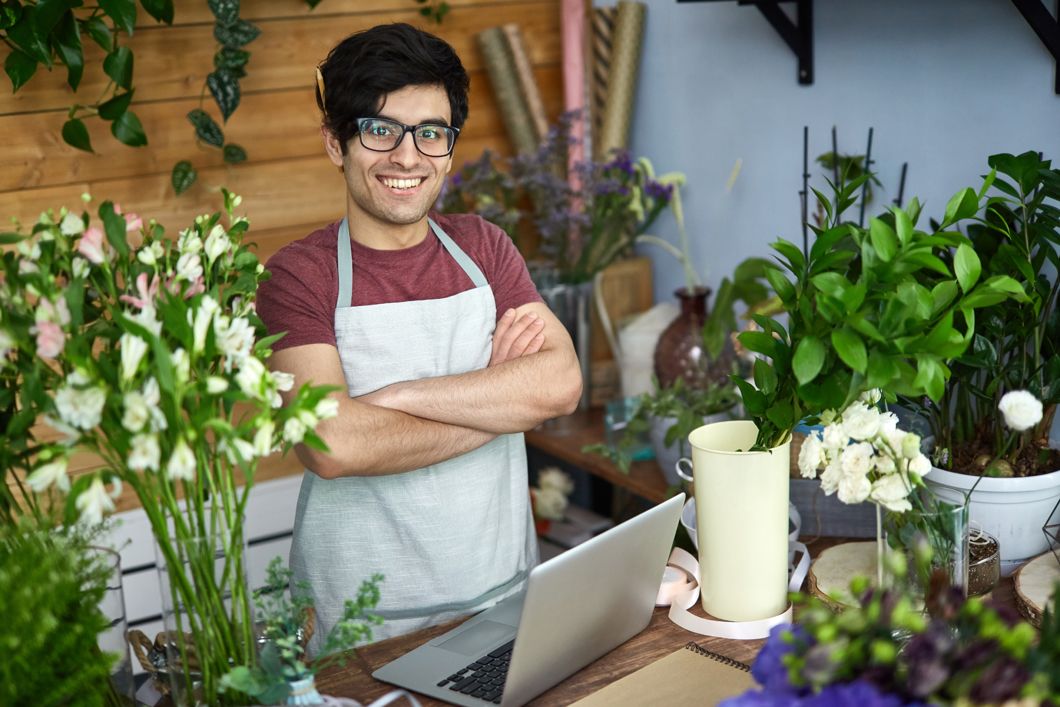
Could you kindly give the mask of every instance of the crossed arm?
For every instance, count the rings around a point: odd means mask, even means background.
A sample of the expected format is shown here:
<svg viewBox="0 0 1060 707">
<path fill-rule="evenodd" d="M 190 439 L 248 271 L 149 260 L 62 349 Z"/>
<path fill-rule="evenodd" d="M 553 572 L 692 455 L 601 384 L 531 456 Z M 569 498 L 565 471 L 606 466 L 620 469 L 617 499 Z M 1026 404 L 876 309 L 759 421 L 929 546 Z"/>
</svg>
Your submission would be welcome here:
<svg viewBox="0 0 1060 707">
<path fill-rule="evenodd" d="M 436 463 L 478 448 L 501 433 L 526 430 L 547 419 L 573 411 L 581 391 L 580 372 L 570 339 L 563 327 L 544 305 L 533 302 L 505 315 L 498 323 L 488 368 L 464 374 L 398 383 L 358 398 L 349 398 L 338 352 L 333 346 L 317 344 L 295 347 L 274 353 L 269 367 L 295 375 L 295 391 L 303 382 L 338 386 L 341 390 L 331 395 L 339 402 L 339 416 L 321 422 L 316 431 L 331 448 L 327 454 L 299 445 L 295 451 L 305 466 L 324 478 L 399 473 Z"/>
</svg>

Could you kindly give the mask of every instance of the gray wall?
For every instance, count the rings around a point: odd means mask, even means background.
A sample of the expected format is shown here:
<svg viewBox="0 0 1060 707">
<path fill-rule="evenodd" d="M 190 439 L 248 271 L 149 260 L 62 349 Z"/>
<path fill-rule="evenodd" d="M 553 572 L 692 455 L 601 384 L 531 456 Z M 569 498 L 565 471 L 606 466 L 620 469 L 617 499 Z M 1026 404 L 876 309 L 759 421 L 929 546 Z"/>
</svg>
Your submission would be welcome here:
<svg viewBox="0 0 1060 707">
<path fill-rule="evenodd" d="M 702 279 L 714 285 L 747 255 L 769 255 L 768 246 L 778 235 L 799 243 L 803 125 L 810 127 L 810 158 L 829 150 L 831 126 L 837 126 L 840 152 L 863 154 L 868 127 L 875 127 L 873 152 L 883 187 L 872 206 L 881 207 L 896 196 L 902 161 L 910 162 L 905 197 L 918 196 L 925 205 L 925 216 L 940 216 L 949 197 L 961 187 L 976 185 L 991 153 L 1035 149 L 1060 162 L 1060 97 L 1054 93 L 1054 61 L 1009 0 L 815 0 L 815 84 L 806 87 L 796 83 L 796 58 L 757 10 L 731 2 L 678 3 L 674 0 L 644 0 L 649 8 L 631 143 L 632 153 L 650 157 L 657 171 L 681 171 L 689 180 L 683 192 L 692 257 Z M 667 300 L 684 279 L 673 257 L 646 246 L 655 263 L 655 299 Z M 668 213 L 654 231 L 676 244 L 676 229 Z M 736 159 L 743 158 L 743 170 L 730 194 L 724 187 Z M 815 185 L 824 187 L 821 167 L 811 166 Z"/>
</svg>

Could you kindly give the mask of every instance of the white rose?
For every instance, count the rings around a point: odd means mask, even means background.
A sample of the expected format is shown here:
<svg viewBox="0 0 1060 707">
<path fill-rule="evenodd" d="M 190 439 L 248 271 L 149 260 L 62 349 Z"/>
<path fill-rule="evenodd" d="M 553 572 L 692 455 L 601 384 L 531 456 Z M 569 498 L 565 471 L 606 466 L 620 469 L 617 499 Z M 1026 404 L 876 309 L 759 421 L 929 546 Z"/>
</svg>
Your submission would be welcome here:
<svg viewBox="0 0 1060 707">
<path fill-rule="evenodd" d="M 874 467 L 878 474 L 883 475 L 894 473 L 897 469 L 895 461 L 889 454 L 878 454 L 875 458 L 875 462 Z"/>
<path fill-rule="evenodd" d="M 842 503 L 849 504 L 861 503 L 867 499 L 872 489 L 872 484 L 866 476 L 859 476 L 845 475 L 839 480 L 837 497 Z"/>
<path fill-rule="evenodd" d="M 921 440 L 920 436 L 914 433 L 907 433 L 902 440 L 901 453 L 904 458 L 911 460 L 921 456 Z"/>
<path fill-rule="evenodd" d="M 197 464 L 194 453 L 182 437 L 177 443 L 166 465 L 166 474 L 169 479 L 174 480 L 194 481 Z"/>
<path fill-rule="evenodd" d="M 927 475 L 932 469 L 931 463 L 927 456 L 921 453 L 909 461 L 908 466 L 909 473 L 921 477 Z"/>
<path fill-rule="evenodd" d="M 538 475 L 538 486 L 542 489 L 555 489 L 565 496 L 570 494 L 574 489 L 574 484 L 570 477 L 559 469 L 555 467 L 548 467 L 541 470 Z"/>
<path fill-rule="evenodd" d="M 839 458 L 840 465 L 843 475 L 856 478 L 866 476 L 873 467 L 873 448 L 867 441 L 849 445 L 844 449 Z"/>
<path fill-rule="evenodd" d="M 886 435 L 892 433 L 898 429 L 897 427 L 899 422 L 898 417 L 892 411 L 885 411 L 879 414 L 879 423 L 880 433 Z"/>
<path fill-rule="evenodd" d="M 116 498 L 121 493 L 121 481 L 114 479 L 114 488 L 109 497 L 100 478 L 96 478 L 77 498 L 75 504 L 80 513 L 80 522 L 95 526 L 101 522 L 105 513 L 113 511 L 115 507 L 112 498 Z"/>
<path fill-rule="evenodd" d="M 553 488 L 543 488 L 534 490 L 534 507 L 536 515 L 541 518 L 556 520 L 562 520 L 568 504 L 566 497 L 559 491 Z"/>
<path fill-rule="evenodd" d="M 823 445 L 819 436 L 815 433 L 812 433 L 806 437 L 801 446 L 798 458 L 798 465 L 801 475 L 805 478 L 811 479 L 816 478 L 818 468 L 821 464 L 823 460 Z"/>
<path fill-rule="evenodd" d="M 1021 432 L 1031 428 L 1041 421 L 1043 414 L 1043 407 L 1041 401 L 1025 389 L 1007 392 L 1002 398 L 998 407 L 1003 415 L 1006 426 L 1015 431 Z"/>
<path fill-rule="evenodd" d="M 904 512 L 910 510 L 912 506 L 908 498 L 911 489 L 907 485 L 905 481 L 900 474 L 891 474 L 876 480 L 872 485 L 872 489 L 869 498 L 874 502 L 882 505 L 889 510 L 896 512 Z"/>
<path fill-rule="evenodd" d="M 129 468 L 138 471 L 152 470 L 156 472 L 159 468 L 160 450 L 156 434 L 142 433 L 134 436 L 131 442 L 131 447 L 127 461 Z"/>
<path fill-rule="evenodd" d="M 53 485 L 65 493 L 71 488 L 67 474 L 67 461 L 64 457 L 38 467 L 25 481 L 35 493 L 41 493 Z"/>
<path fill-rule="evenodd" d="M 283 436 L 284 440 L 292 444 L 300 444 L 303 440 L 307 429 L 304 423 L 300 420 L 296 418 L 290 418 L 285 422 L 283 430 Z"/>
<path fill-rule="evenodd" d="M 840 463 L 838 459 L 830 462 L 825 468 L 821 475 L 821 487 L 825 495 L 831 495 L 835 493 L 838 488 L 839 482 L 843 475 Z"/>
<path fill-rule="evenodd" d="M 842 413 L 842 426 L 849 437 L 855 440 L 860 441 L 869 439 L 876 435 L 880 427 L 879 413 L 875 410 L 869 408 L 863 403 L 855 401 Z"/>
<path fill-rule="evenodd" d="M 837 423 L 826 426 L 823 433 L 823 445 L 826 455 L 831 456 L 837 455 L 848 445 L 850 440 L 849 436 L 843 428 L 842 424 Z"/>
<path fill-rule="evenodd" d="M 148 343 L 136 334 L 124 333 L 119 340 L 121 359 L 121 372 L 122 380 L 128 381 L 133 378 L 148 348 Z"/>
<path fill-rule="evenodd" d="M 123 427 L 129 431 L 135 433 L 140 432 L 150 417 L 150 411 L 147 402 L 139 391 L 129 391 L 123 397 L 124 412 L 122 422 Z"/>
</svg>

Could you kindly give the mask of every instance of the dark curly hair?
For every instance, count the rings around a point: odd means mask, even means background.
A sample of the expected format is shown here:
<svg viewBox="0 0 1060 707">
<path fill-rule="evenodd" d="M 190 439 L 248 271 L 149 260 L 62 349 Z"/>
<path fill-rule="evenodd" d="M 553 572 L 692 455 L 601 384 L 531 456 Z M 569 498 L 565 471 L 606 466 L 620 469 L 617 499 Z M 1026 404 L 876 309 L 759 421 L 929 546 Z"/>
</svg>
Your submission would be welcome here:
<svg viewBox="0 0 1060 707">
<path fill-rule="evenodd" d="M 323 125 L 337 137 L 345 155 L 347 143 L 358 131 L 355 119 L 378 115 L 386 94 L 413 85 L 440 85 L 448 95 L 451 111 L 451 125 L 459 129 L 467 118 L 469 77 L 454 49 L 442 39 L 405 23 L 394 23 L 375 27 L 350 35 L 330 51 L 324 62 L 320 65 L 315 98 L 323 114 Z"/>
</svg>

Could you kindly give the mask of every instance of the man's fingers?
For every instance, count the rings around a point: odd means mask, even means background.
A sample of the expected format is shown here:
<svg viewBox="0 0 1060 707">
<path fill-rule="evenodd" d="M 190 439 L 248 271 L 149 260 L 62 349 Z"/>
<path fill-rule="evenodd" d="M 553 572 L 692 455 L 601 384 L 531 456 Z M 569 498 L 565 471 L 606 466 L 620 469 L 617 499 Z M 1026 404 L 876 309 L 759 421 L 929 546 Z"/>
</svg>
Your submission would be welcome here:
<svg viewBox="0 0 1060 707">
<path fill-rule="evenodd" d="M 510 360 L 537 351 L 530 351 L 529 348 L 536 337 L 541 334 L 544 327 L 544 321 L 535 314 L 529 314 L 520 319 L 520 324 L 524 319 L 533 318 L 527 322 L 525 327 L 516 327 L 513 331 L 515 338 L 510 348 L 507 358 Z"/>
<path fill-rule="evenodd" d="M 510 319 L 508 311 L 499 322 L 494 333 L 493 348 L 490 365 L 495 365 L 540 350 L 543 341 L 533 344 L 534 337 L 541 332 L 544 326 L 544 320 L 534 313 L 529 313 L 515 320 L 513 310 L 508 310 L 512 313 Z"/>
</svg>

